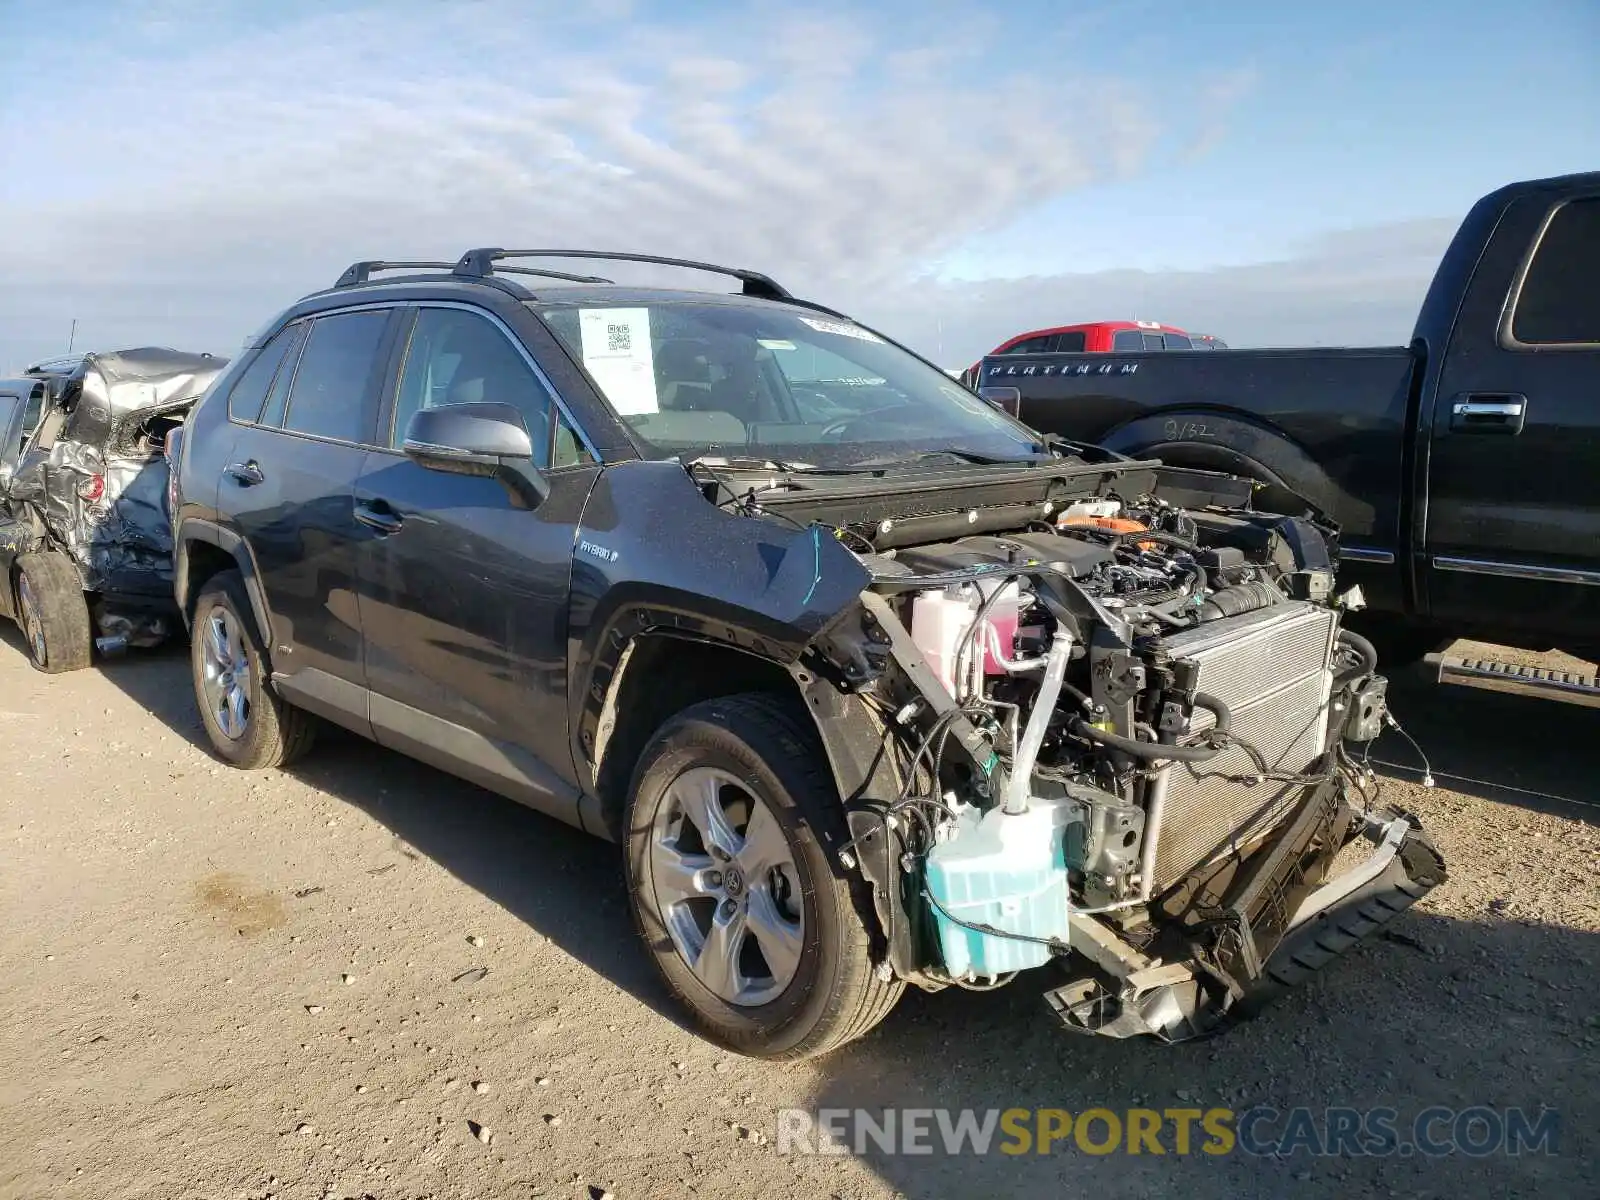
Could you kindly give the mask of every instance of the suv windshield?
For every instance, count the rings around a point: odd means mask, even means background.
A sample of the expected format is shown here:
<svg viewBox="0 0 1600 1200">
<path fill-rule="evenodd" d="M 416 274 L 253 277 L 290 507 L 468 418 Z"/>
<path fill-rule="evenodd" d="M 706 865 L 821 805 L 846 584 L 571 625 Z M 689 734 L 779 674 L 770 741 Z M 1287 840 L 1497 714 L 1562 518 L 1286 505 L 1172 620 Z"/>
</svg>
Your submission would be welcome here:
<svg viewBox="0 0 1600 1200">
<path fill-rule="evenodd" d="M 684 300 L 606 303 L 543 304 L 536 310 L 599 386 L 641 446 L 660 455 L 752 457 L 838 468 L 869 461 L 876 465 L 947 449 L 993 459 L 1030 461 L 1043 452 L 1033 434 L 937 370 L 850 321 L 776 306 Z"/>
</svg>

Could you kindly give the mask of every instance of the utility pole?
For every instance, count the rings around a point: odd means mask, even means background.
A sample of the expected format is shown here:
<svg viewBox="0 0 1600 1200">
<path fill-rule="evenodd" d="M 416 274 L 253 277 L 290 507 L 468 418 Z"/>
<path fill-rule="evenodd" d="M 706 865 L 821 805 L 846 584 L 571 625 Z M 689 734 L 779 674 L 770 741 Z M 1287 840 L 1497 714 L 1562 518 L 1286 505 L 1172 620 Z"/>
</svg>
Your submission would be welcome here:
<svg viewBox="0 0 1600 1200">
<path fill-rule="evenodd" d="M 69 338 L 69 344 L 67 353 L 70 355 L 73 351 L 75 344 L 75 338 L 77 319 L 73 318 L 71 326 L 71 332 Z"/>
</svg>

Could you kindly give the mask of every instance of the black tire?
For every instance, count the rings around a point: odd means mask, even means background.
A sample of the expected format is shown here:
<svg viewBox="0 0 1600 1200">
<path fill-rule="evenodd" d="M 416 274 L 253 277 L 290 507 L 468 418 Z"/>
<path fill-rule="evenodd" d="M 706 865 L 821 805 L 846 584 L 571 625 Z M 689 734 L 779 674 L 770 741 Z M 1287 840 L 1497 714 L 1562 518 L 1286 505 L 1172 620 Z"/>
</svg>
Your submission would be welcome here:
<svg viewBox="0 0 1600 1200">
<path fill-rule="evenodd" d="M 31 664 L 44 673 L 64 673 L 89 667 L 93 649 L 89 612 L 81 577 L 75 565 L 63 555 L 49 550 L 19 556 L 14 588 L 18 624 L 23 631 Z"/>
<path fill-rule="evenodd" d="M 627 813 L 625 850 L 628 887 L 637 928 L 665 981 L 710 1039 L 740 1054 L 767 1059 L 800 1059 L 825 1053 L 867 1033 L 886 1017 L 904 990 L 901 980 L 879 978 L 872 965 L 871 941 L 853 886 L 832 850 L 847 838 L 837 790 L 823 750 L 805 716 L 769 694 L 744 694 L 699 703 L 668 720 L 644 751 L 635 771 Z M 706 986 L 677 946 L 656 897 L 652 851 L 671 786 L 696 767 L 725 772 L 768 809 L 783 837 L 796 880 L 789 899 L 800 922 L 798 962 L 787 985 L 769 1000 L 756 1004 L 730 1003 Z"/>
<path fill-rule="evenodd" d="M 195 605 L 190 647 L 191 673 L 197 704 L 208 736 L 217 755 L 237 768 L 249 770 L 287 766 L 311 749 L 316 733 L 315 718 L 285 701 L 269 686 L 270 664 L 255 624 L 241 574 L 236 569 L 220 573 L 206 581 Z M 214 622 L 227 630 L 228 661 L 245 665 L 247 677 L 240 681 L 232 670 L 226 672 L 230 685 L 224 690 L 231 696 L 236 689 L 242 710 L 223 711 L 215 690 L 208 692 L 207 671 L 215 667 L 211 637 Z M 224 722 L 238 720 L 234 730 L 225 729 Z"/>
</svg>

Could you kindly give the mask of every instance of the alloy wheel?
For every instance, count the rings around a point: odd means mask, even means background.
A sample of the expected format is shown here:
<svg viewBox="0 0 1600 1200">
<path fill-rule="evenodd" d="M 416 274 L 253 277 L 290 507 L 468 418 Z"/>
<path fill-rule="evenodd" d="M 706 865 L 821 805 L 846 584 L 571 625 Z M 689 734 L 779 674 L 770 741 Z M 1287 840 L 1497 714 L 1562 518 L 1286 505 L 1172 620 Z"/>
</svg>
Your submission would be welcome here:
<svg viewBox="0 0 1600 1200">
<path fill-rule="evenodd" d="M 251 666 L 240 623 L 234 615 L 219 605 L 210 611 L 199 632 L 202 654 L 201 687 L 210 713 L 222 735 L 237 742 L 249 729 Z"/>
<path fill-rule="evenodd" d="M 724 1002 L 743 1007 L 760 1006 L 780 996 L 796 976 L 804 943 L 804 915 L 798 870 L 788 840 L 768 805 L 743 780 L 720 768 L 696 767 L 682 772 L 667 788 L 658 805 L 651 833 L 650 876 L 655 906 L 676 950 L 701 984 Z"/>
<path fill-rule="evenodd" d="M 36 662 L 42 665 L 47 663 L 47 646 L 43 622 L 38 612 L 37 603 L 27 577 L 24 573 L 19 580 L 18 595 L 25 634 L 32 654 Z"/>
</svg>

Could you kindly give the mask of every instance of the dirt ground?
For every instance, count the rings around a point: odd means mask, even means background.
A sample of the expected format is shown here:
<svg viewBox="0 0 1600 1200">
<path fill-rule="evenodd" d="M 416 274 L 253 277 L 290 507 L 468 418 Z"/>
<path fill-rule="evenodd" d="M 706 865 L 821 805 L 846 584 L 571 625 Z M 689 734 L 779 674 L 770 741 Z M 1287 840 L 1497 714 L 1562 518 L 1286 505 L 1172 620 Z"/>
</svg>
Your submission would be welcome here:
<svg viewBox="0 0 1600 1200">
<path fill-rule="evenodd" d="M 1176 1047 L 1080 1038 L 1053 1026 L 1037 979 L 991 994 L 911 995 L 871 1037 L 820 1062 L 775 1067 L 722 1053 L 684 1029 L 631 934 L 615 848 L 351 737 L 330 739 L 291 773 L 239 774 L 203 750 L 182 649 L 139 655 L 64 678 L 34 674 L 7 626 L 0 660 L 0 1197 L 178 1198 L 659 1197 L 1121 1197 L 1596 1196 L 1600 1096 L 1600 834 L 1593 755 L 1600 713 L 1528 699 L 1397 683 L 1396 709 L 1432 758 L 1440 787 L 1419 788 L 1411 748 L 1391 736 L 1379 744 L 1388 794 L 1423 816 L 1447 857 L 1452 877 L 1418 909 L 1259 1019 L 1210 1042 Z M 1198 1106 L 1390 1106 L 1406 1117 L 1429 1105 L 1557 1108 L 1562 1126 L 1558 1155 L 1287 1159 L 1195 1155 L 899 1156 L 780 1156 L 775 1111 L 788 1107 L 1153 1107 Z"/>
</svg>

